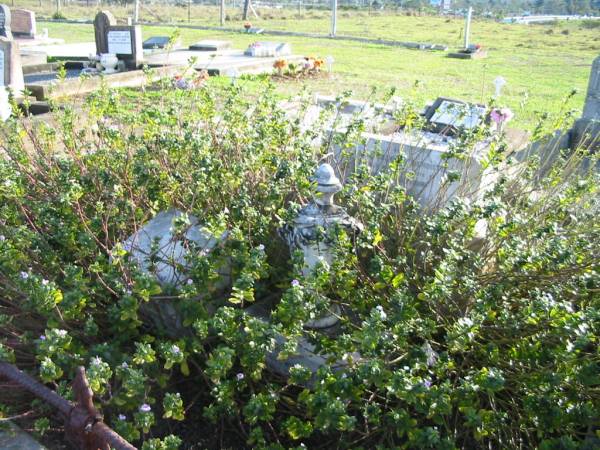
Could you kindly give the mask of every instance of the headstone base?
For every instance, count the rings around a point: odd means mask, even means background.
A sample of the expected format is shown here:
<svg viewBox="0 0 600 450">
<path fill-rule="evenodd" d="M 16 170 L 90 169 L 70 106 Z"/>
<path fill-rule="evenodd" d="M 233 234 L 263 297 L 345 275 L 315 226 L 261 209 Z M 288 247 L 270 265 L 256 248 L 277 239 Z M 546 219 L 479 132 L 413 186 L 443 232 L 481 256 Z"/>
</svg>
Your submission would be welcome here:
<svg viewBox="0 0 600 450">
<path fill-rule="evenodd" d="M 600 150 L 600 120 L 582 119 L 578 119 L 575 123 L 572 132 L 570 145 L 572 149 L 583 147 L 596 151 Z"/>
</svg>

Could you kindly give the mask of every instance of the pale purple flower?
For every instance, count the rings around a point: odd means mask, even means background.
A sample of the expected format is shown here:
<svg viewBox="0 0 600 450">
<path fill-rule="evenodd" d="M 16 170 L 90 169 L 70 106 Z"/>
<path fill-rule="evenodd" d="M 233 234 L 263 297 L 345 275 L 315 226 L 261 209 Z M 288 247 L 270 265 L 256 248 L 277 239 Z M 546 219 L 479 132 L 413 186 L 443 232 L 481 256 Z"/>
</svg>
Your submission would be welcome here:
<svg viewBox="0 0 600 450">
<path fill-rule="evenodd" d="M 292 287 L 297 287 L 301 284 L 300 283 L 297 279 L 293 279 L 291 283 Z"/>
<path fill-rule="evenodd" d="M 25 280 L 29 278 L 29 274 L 27 272 L 23 271 L 21 271 L 20 274 L 21 279 Z"/>
<path fill-rule="evenodd" d="M 238 373 L 236 376 L 237 380 L 240 381 L 244 379 L 244 374 L 242 373 Z"/>
<path fill-rule="evenodd" d="M 182 351 L 180 349 L 177 345 L 173 345 L 171 349 L 173 353 L 178 354 Z"/>
<path fill-rule="evenodd" d="M 188 284 L 186 285 L 190 285 L 193 284 L 193 280 L 192 279 L 188 279 L 186 283 Z"/>
<path fill-rule="evenodd" d="M 38 338 L 43 341 L 46 340 L 46 336 L 44 335 L 42 335 Z"/>
<path fill-rule="evenodd" d="M 127 419 L 125 415 L 121 414 L 119 414 L 118 419 L 121 421 L 125 421 Z"/>
<path fill-rule="evenodd" d="M 147 413 L 151 411 L 151 406 L 145 403 L 140 406 L 139 411 L 143 413 Z"/>
<path fill-rule="evenodd" d="M 129 367 L 127 362 L 124 361 L 121 365 L 122 368 L 125 369 Z"/>
<path fill-rule="evenodd" d="M 430 382 L 432 381 L 426 380 L 422 383 L 423 387 L 424 387 L 428 389 L 430 388 L 432 383 Z"/>
<path fill-rule="evenodd" d="M 513 112 L 508 108 L 504 108 L 498 109 L 497 108 L 492 110 L 490 116 L 493 122 L 494 121 L 496 124 L 500 124 L 505 122 L 509 122 L 514 116 Z"/>
<path fill-rule="evenodd" d="M 4 235 L 0 235 L 0 242 L 2 241 L 6 241 L 4 240 L 6 239 Z"/>
<path fill-rule="evenodd" d="M 43 286 L 47 286 L 49 284 L 49 280 L 45 279 L 44 278 L 41 282 L 41 283 Z"/>
</svg>

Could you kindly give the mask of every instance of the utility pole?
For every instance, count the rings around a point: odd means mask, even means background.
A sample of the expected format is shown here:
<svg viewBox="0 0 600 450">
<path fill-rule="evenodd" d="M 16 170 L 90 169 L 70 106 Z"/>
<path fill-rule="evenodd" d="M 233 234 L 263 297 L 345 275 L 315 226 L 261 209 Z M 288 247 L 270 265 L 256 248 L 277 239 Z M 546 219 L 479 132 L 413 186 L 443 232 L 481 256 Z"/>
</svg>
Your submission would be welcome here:
<svg viewBox="0 0 600 450">
<path fill-rule="evenodd" d="M 243 20 L 247 20 L 248 18 L 248 13 L 250 5 L 250 0 L 245 0 L 244 3 L 243 16 Z"/>
<path fill-rule="evenodd" d="M 140 0 L 135 0 L 134 7 L 134 19 L 133 17 L 134 24 L 137 24 L 139 21 L 139 14 Z"/>
<path fill-rule="evenodd" d="M 335 37 L 336 36 L 337 26 L 337 0 L 331 0 L 332 2 L 332 7 L 331 28 L 331 37 Z"/>
<path fill-rule="evenodd" d="M 471 21 L 473 9 L 472 7 L 469 7 L 466 18 L 465 26 L 464 43 L 464 48 L 468 50 L 469 44 L 469 38 Z"/>
<path fill-rule="evenodd" d="M 220 26 L 224 26 L 225 20 L 225 0 L 220 0 Z"/>
</svg>

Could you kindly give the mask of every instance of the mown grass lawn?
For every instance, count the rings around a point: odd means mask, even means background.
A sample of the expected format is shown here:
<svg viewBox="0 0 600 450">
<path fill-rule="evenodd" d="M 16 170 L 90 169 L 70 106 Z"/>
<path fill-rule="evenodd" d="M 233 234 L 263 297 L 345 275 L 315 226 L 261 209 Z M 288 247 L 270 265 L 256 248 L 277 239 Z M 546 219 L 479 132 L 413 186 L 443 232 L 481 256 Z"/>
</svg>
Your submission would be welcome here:
<svg viewBox="0 0 600 450">
<path fill-rule="evenodd" d="M 488 59 L 470 61 L 447 58 L 443 52 L 432 52 L 339 40 L 290 37 L 261 36 L 179 28 L 183 45 L 205 38 L 226 39 L 233 41 L 236 47 L 243 48 L 255 40 L 284 40 L 290 42 L 295 53 L 320 56 L 332 55 L 335 59 L 333 80 L 325 78 L 295 83 L 281 83 L 280 90 L 283 94 L 297 93 L 305 84 L 310 90 L 332 95 L 351 89 L 358 98 L 368 98 L 375 87 L 381 93 L 389 88 L 396 88 L 399 96 L 413 99 L 422 104 L 439 96 L 449 96 L 477 102 L 487 102 L 494 92 L 493 80 L 500 75 L 508 81 L 500 102 L 516 111 L 515 125 L 532 129 L 538 113 L 559 113 L 563 99 L 575 88 L 578 92 L 566 108 L 582 109 L 591 63 L 600 52 L 600 27 L 593 27 L 593 23 L 567 22 L 543 25 L 508 25 L 489 20 L 474 20 L 470 42 L 482 44 L 488 51 Z M 457 49 L 462 43 L 463 19 L 432 16 L 407 16 L 394 14 L 373 16 L 362 13 L 349 14 L 341 12 L 339 23 L 339 34 L 419 42 L 441 43 Z M 315 19 L 307 15 L 291 16 L 285 19 L 254 20 L 253 24 L 267 28 L 326 33 L 330 19 L 322 11 Z M 47 27 L 52 37 L 63 38 L 68 42 L 93 41 L 93 26 L 87 25 L 42 22 L 39 27 Z M 169 35 L 175 31 L 176 26 L 143 26 L 143 34 L 145 38 L 155 35 Z M 227 23 L 241 28 L 241 21 Z"/>
</svg>

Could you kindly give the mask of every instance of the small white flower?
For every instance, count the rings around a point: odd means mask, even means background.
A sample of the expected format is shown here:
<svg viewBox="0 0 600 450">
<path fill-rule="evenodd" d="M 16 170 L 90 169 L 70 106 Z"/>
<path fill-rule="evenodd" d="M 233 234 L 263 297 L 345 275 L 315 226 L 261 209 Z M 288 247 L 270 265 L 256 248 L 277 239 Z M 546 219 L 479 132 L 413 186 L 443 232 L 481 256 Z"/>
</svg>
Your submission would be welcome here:
<svg viewBox="0 0 600 450">
<path fill-rule="evenodd" d="M 124 361 L 121 365 L 121 367 L 125 369 L 129 367 L 127 362 Z"/>
<path fill-rule="evenodd" d="M 173 353 L 178 354 L 181 352 L 180 348 L 176 345 L 174 344 L 171 349 Z"/>
<path fill-rule="evenodd" d="M 127 419 L 125 415 L 121 414 L 119 414 L 118 419 L 121 421 L 125 421 Z"/>
<path fill-rule="evenodd" d="M 190 285 L 193 284 L 193 280 L 192 279 L 188 279 L 186 283 L 188 284 L 186 285 Z"/>
<path fill-rule="evenodd" d="M 261 244 L 257 247 L 259 251 L 263 251 L 265 250 L 265 246 L 262 244 Z"/>
<path fill-rule="evenodd" d="M 97 356 L 93 358 L 92 357 L 91 364 L 97 366 L 101 364 L 102 363 L 102 359 L 99 357 Z"/>
<path fill-rule="evenodd" d="M 21 279 L 25 280 L 29 278 L 29 274 L 27 272 L 23 271 L 21 271 L 20 274 Z"/>
<path fill-rule="evenodd" d="M 242 373 L 238 373 L 236 376 L 237 380 L 240 381 L 244 379 L 244 374 Z"/>
<path fill-rule="evenodd" d="M 4 235 L 0 235 L 0 242 L 2 241 L 6 241 L 4 240 L 6 239 Z"/>
<path fill-rule="evenodd" d="M 142 404 L 139 409 L 139 411 L 143 413 L 147 413 L 151 411 L 151 406 L 147 404 Z"/>
<path fill-rule="evenodd" d="M 44 287 L 45 286 L 49 284 L 49 280 L 45 279 L 43 279 L 41 283 Z"/>
<path fill-rule="evenodd" d="M 67 331 L 63 329 L 60 329 L 56 331 L 56 334 L 60 337 L 66 337 L 67 333 Z"/>
</svg>

